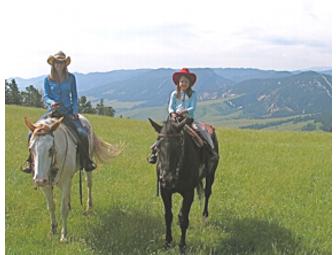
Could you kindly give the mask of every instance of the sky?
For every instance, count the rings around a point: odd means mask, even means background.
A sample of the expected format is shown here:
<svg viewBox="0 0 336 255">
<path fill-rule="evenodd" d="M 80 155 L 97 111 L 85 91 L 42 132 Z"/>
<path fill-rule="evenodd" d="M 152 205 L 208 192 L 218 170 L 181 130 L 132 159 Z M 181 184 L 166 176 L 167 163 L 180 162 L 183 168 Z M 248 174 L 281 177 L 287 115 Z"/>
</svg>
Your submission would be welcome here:
<svg viewBox="0 0 336 255">
<path fill-rule="evenodd" d="M 149 0 L 135 1 L 127 0 L 117 1 L 97 0 L 93 1 L 47 0 L 34 0 L 26 1 L 12 0 L 2 2 L 1 28 L 3 37 L 2 42 L 3 58 L 0 69 L 5 77 L 18 77 L 27 78 L 48 74 L 51 69 L 46 62 L 47 57 L 61 50 L 71 57 L 70 71 L 84 73 L 109 71 L 119 69 L 153 68 L 168 67 L 174 68 L 187 67 L 247 67 L 264 69 L 289 70 L 331 66 L 331 43 L 332 33 L 331 0 L 243 0 L 171 1 Z"/>
</svg>

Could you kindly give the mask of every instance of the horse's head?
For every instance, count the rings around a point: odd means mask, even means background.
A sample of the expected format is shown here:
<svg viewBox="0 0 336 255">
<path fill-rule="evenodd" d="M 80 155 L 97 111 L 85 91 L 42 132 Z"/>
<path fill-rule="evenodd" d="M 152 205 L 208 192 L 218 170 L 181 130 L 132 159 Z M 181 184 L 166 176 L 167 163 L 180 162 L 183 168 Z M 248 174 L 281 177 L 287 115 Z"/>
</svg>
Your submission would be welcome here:
<svg viewBox="0 0 336 255">
<path fill-rule="evenodd" d="M 165 188 L 171 189 L 175 187 L 182 161 L 183 157 L 184 149 L 184 137 L 182 132 L 181 132 L 185 124 L 185 121 L 178 123 L 170 119 L 163 123 L 163 126 L 156 123 L 153 120 L 149 119 L 150 123 L 159 135 L 159 142 L 157 147 L 158 153 L 158 167 L 161 185 Z"/>
<path fill-rule="evenodd" d="M 49 184 L 50 176 L 50 170 L 54 160 L 55 160 L 55 150 L 54 137 L 53 133 L 59 126 L 63 119 L 61 118 L 55 122 L 49 125 L 42 123 L 36 125 L 31 123 L 26 117 L 25 119 L 25 123 L 32 133 L 32 135 L 29 144 L 29 149 L 32 157 L 34 168 L 33 180 L 37 186 L 44 186 Z"/>
</svg>

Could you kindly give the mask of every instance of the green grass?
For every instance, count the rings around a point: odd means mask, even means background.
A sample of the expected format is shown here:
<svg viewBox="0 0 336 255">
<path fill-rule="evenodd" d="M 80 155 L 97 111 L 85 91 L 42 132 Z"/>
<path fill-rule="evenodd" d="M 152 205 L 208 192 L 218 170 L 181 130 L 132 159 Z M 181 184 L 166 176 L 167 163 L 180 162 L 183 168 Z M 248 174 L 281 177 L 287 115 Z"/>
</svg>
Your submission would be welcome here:
<svg viewBox="0 0 336 255">
<path fill-rule="evenodd" d="M 187 237 L 188 254 L 319 254 L 331 254 L 331 134 L 316 132 L 285 132 L 237 130 L 217 128 L 221 156 L 209 208 L 210 217 L 207 223 L 202 222 L 199 200 L 195 200 L 190 215 L 190 226 Z M 65 244 L 59 242 L 59 234 L 49 238 L 49 215 L 42 192 L 33 189 L 30 175 L 22 174 L 18 168 L 27 156 L 27 130 L 23 123 L 23 116 L 28 115 L 32 120 L 36 121 L 43 111 L 36 109 L 13 106 L 6 106 L 6 209 L 6 254 L 176 254 L 180 231 L 177 222 L 177 216 L 181 200 L 179 195 L 174 196 L 174 217 L 173 226 L 174 248 L 167 251 L 162 248 L 165 230 L 162 202 L 156 195 L 154 167 L 146 163 L 149 147 L 157 136 L 147 122 L 88 115 L 98 136 L 111 143 L 126 142 L 127 146 L 124 152 L 109 165 L 100 165 L 93 175 L 94 214 L 85 217 L 79 202 L 78 187 L 78 174 L 74 177 L 72 191 L 72 209 L 69 215 L 69 242 Z M 59 192 L 55 189 L 57 208 L 59 210 Z"/>
</svg>

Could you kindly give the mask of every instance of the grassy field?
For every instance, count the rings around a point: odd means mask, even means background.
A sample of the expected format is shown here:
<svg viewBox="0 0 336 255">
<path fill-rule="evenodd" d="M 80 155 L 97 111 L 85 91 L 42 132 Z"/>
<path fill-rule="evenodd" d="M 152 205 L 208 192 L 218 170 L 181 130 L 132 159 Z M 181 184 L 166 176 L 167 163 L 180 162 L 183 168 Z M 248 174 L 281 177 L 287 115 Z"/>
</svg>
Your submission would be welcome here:
<svg viewBox="0 0 336 255">
<path fill-rule="evenodd" d="M 190 215 L 190 226 L 187 238 L 188 254 L 320 254 L 331 254 L 331 133 L 284 132 L 239 130 L 217 128 L 220 145 L 220 160 L 209 208 L 209 219 L 207 223 L 202 222 L 200 203 L 195 199 Z M 72 209 L 69 216 L 69 242 L 65 244 L 59 242 L 59 234 L 49 238 L 49 215 L 42 192 L 33 188 L 31 176 L 20 172 L 19 167 L 27 157 L 27 131 L 23 122 L 23 116 L 28 116 L 35 122 L 43 111 L 36 109 L 11 106 L 6 106 L 6 202 L 6 254 L 177 254 L 180 230 L 177 224 L 177 216 L 181 200 L 178 194 L 174 196 L 174 216 L 173 227 L 174 247 L 166 252 L 163 247 L 165 229 L 162 202 L 156 195 L 154 166 L 147 164 L 145 159 L 148 155 L 150 146 L 156 137 L 149 123 L 138 121 L 88 115 L 98 136 L 111 143 L 126 142 L 127 146 L 123 154 L 117 158 L 109 165 L 100 165 L 93 175 L 94 213 L 85 217 L 79 202 L 78 187 L 78 175 L 73 179 L 72 194 Z M 59 193 L 56 189 L 56 203 L 59 210 Z"/>
</svg>

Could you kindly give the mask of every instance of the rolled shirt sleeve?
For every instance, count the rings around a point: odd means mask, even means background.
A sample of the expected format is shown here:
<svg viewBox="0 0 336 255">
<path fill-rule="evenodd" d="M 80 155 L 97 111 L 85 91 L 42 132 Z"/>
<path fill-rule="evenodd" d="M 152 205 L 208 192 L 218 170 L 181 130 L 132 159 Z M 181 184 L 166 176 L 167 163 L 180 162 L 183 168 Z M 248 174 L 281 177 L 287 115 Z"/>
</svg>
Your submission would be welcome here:
<svg viewBox="0 0 336 255">
<path fill-rule="evenodd" d="M 43 97 L 45 105 L 49 108 L 51 108 L 51 105 L 55 103 L 55 101 L 51 98 L 51 94 L 49 80 L 47 76 L 44 80 L 44 97 Z"/>
<path fill-rule="evenodd" d="M 168 113 L 170 114 L 174 112 L 176 112 L 176 91 L 173 91 L 170 96 L 170 98 L 168 108 Z"/>
<path fill-rule="evenodd" d="M 192 117 L 194 117 L 194 114 L 196 110 L 197 102 L 197 95 L 196 91 L 193 91 L 192 95 L 190 99 L 190 104 L 188 108 L 185 109 L 187 110 L 189 115 Z"/>
<path fill-rule="evenodd" d="M 77 89 L 75 76 L 73 74 L 73 81 L 71 85 L 72 104 L 73 114 L 77 114 L 78 112 L 78 100 Z"/>
</svg>

